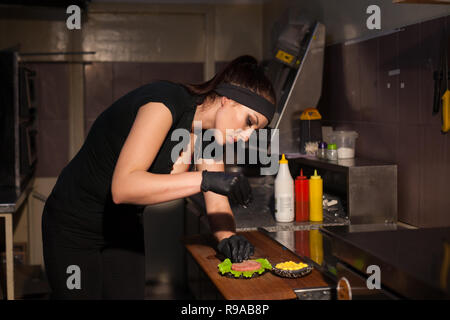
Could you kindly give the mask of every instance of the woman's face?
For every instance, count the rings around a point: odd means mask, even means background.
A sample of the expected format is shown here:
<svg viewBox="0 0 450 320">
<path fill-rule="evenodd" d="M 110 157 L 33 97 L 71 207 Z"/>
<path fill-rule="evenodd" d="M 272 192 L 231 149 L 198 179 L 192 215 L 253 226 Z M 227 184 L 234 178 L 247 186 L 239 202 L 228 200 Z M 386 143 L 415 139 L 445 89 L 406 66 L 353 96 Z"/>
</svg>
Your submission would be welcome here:
<svg viewBox="0 0 450 320">
<path fill-rule="evenodd" d="M 261 114 L 245 106 L 225 97 L 220 97 L 220 105 L 217 111 L 215 119 L 215 127 L 216 131 L 215 138 L 217 142 L 222 144 L 229 143 L 233 143 L 239 140 L 247 141 L 252 133 L 255 129 L 264 128 L 268 123 L 267 118 Z M 217 133 L 218 130 L 221 134 Z"/>
</svg>

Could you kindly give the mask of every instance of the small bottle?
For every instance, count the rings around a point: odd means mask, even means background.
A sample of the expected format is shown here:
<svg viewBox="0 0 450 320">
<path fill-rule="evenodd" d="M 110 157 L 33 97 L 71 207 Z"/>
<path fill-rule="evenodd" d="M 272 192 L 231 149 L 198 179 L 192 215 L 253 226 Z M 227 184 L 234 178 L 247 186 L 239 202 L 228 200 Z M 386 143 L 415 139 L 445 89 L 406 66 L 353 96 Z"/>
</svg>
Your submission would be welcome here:
<svg viewBox="0 0 450 320">
<path fill-rule="evenodd" d="M 317 153 L 317 158 L 320 159 L 327 159 L 327 146 L 326 142 L 320 142 L 319 145 Z"/>
<path fill-rule="evenodd" d="M 309 182 L 306 176 L 303 176 L 303 172 L 301 168 L 300 174 L 295 181 L 295 220 L 298 222 L 304 222 L 309 220 Z"/>
<path fill-rule="evenodd" d="M 294 181 L 290 173 L 287 161 L 284 154 L 282 154 L 282 158 L 279 162 L 279 169 L 274 183 L 275 203 L 275 217 L 276 221 L 281 222 L 290 222 L 294 221 L 295 216 L 294 207 Z"/>
<path fill-rule="evenodd" d="M 310 221 L 317 222 L 323 221 L 323 181 L 319 175 L 317 175 L 317 170 L 315 170 L 314 175 L 310 177 L 309 184 L 309 193 L 310 215 Z"/>
<path fill-rule="evenodd" d="M 337 147 L 336 144 L 328 144 L 327 149 L 327 159 L 331 161 L 337 161 L 338 159 Z"/>
</svg>

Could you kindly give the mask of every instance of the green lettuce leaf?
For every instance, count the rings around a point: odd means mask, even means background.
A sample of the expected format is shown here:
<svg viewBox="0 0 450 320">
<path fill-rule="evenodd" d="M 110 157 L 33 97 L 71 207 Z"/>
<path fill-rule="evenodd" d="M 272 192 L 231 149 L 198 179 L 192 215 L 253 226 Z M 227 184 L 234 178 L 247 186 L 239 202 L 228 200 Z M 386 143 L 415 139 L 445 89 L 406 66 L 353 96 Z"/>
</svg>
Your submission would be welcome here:
<svg viewBox="0 0 450 320">
<path fill-rule="evenodd" d="M 255 273 L 262 274 L 266 269 L 270 270 L 272 269 L 272 265 L 270 263 L 267 259 L 255 259 L 254 261 L 260 262 L 261 266 L 258 270 L 252 271 L 236 271 L 231 269 L 232 265 L 232 264 L 231 260 L 227 258 L 221 263 L 218 266 L 219 271 L 222 275 L 228 272 L 232 274 L 233 276 L 238 277 L 243 276 L 249 278 Z"/>
<path fill-rule="evenodd" d="M 219 271 L 223 274 L 231 271 L 231 267 L 232 265 L 231 260 L 227 258 L 223 262 L 218 265 Z"/>
</svg>

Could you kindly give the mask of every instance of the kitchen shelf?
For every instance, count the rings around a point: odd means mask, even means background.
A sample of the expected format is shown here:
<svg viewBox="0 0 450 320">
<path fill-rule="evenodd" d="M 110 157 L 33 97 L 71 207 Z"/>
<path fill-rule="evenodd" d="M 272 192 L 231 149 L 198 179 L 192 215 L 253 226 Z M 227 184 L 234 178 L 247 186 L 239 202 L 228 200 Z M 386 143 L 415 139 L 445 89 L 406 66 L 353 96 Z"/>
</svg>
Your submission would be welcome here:
<svg viewBox="0 0 450 320">
<path fill-rule="evenodd" d="M 290 173 L 294 178 L 299 175 L 301 168 L 305 176 L 310 176 L 314 174 L 315 169 L 322 178 L 324 194 L 339 200 L 344 211 L 351 224 L 390 223 L 397 223 L 397 165 L 393 163 L 375 160 L 359 158 L 331 161 L 323 160 L 311 157 L 288 157 Z"/>
</svg>

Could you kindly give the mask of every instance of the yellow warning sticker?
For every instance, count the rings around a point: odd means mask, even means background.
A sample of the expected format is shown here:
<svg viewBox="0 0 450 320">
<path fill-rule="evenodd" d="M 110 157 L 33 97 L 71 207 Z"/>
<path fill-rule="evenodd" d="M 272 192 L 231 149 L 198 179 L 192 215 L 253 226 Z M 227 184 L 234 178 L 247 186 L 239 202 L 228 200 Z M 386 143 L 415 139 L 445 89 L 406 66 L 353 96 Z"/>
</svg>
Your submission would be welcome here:
<svg viewBox="0 0 450 320">
<path fill-rule="evenodd" d="M 289 64 L 293 61 L 294 57 L 294 56 L 288 53 L 281 50 L 278 50 L 277 55 L 276 53 L 276 58 L 284 62 Z"/>
</svg>

